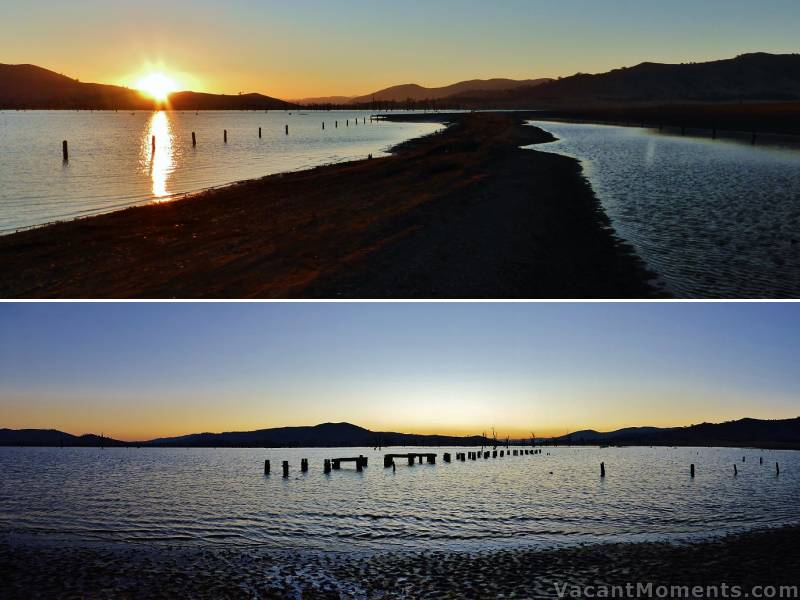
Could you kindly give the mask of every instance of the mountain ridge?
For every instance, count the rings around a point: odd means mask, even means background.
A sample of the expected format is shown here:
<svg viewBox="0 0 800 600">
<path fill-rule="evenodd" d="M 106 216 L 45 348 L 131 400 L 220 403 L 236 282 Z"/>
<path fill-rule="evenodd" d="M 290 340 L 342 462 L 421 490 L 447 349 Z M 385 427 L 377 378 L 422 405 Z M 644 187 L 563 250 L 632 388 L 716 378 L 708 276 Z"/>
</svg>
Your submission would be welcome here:
<svg viewBox="0 0 800 600">
<path fill-rule="evenodd" d="M 0 109 L 129 110 L 153 110 L 159 104 L 137 91 L 128 87 L 96 83 L 85 83 L 39 66 L 28 64 L 13 65 L 0 63 Z M 185 91 L 170 94 L 171 108 L 181 110 L 215 110 L 219 109 L 236 110 L 278 110 L 298 107 L 291 103 L 260 94 L 225 95 Z"/>
<path fill-rule="evenodd" d="M 324 423 L 312 426 L 281 427 L 239 432 L 198 433 L 139 442 L 125 442 L 91 434 L 77 436 L 52 429 L 0 429 L 0 446 L 30 445 L 41 446 L 102 446 L 199 447 L 337 447 L 360 446 L 491 446 L 494 440 L 481 436 L 454 436 L 373 431 L 350 423 Z M 552 438 L 537 438 L 537 442 L 547 445 L 567 444 L 606 445 L 696 445 L 745 446 L 800 449 L 800 417 L 790 419 L 763 420 L 748 418 L 720 423 L 704 423 L 682 427 L 629 427 L 609 432 L 583 430 Z M 529 440 L 511 440 L 514 445 L 528 444 Z"/>
</svg>

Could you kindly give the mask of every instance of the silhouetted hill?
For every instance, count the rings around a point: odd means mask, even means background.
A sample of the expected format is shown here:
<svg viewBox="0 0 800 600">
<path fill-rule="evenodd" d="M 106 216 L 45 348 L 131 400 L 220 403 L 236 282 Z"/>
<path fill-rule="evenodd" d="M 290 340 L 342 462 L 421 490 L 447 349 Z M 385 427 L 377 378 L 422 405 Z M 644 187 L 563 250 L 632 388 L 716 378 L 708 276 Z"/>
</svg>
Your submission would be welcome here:
<svg viewBox="0 0 800 600">
<path fill-rule="evenodd" d="M 407 100 L 421 101 L 426 100 L 437 100 L 450 97 L 458 94 L 474 92 L 495 92 L 525 87 L 526 88 L 534 87 L 550 81 L 549 79 L 519 80 L 496 78 L 487 80 L 473 80 L 461 82 L 442 87 L 429 88 L 414 84 L 408 84 L 393 86 L 367 95 L 355 97 L 350 102 L 354 104 L 367 103 L 374 101 L 379 102 L 403 102 Z"/>
<path fill-rule="evenodd" d="M 137 91 L 125 87 L 93 83 L 84 83 L 34 65 L 14 65 L 0 64 L 0 109 L 55 109 L 118 110 L 152 110 L 155 105 L 152 99 L 145 97 Z M 180 92 L 169 96 L 173 108 L 183 110 L 245 110 L 260 109 L 264 110 L 292 108 L 294 105 L 261 94 L 229 95 L 219 95 L 190 92 Z"/>
<path fill-rule="evenodd" d="M 15 430 L 7 429 L 0 429 L 0 445 L 8 446 L 15 445 L 38 446 L 119 446 L 126 443 L 112 439 L 90 434 L 76 436 L 56 430 L 28 429 Z"/>
<path fill-rule="evenodd" d="M 603 433 L 590 430 L 576 432 L 550 440 L 550 442 L 580 444 L 638 445 L 745 446 L 781 448 L 800 448 L 800 417 L 792 419 L 776 420 L 761 420 L 749 418 L 717 424 L 706 423 L 684 427 L 668 428 L 655 428 L 651 427 L 629 428 Z"/>
<path fill-rule="evenodd" d="M 511 91 L 461 93 L 448 98 L 448 103 L 469 108 L 506 108 L 533 109 L 579 107 L 598 105 L 619 105 L 678 102 L 784 101 L 800 99 L 800 54 L 777 55 L 762 53 L 740 55 L 736 58 L 702 63 L 666 64 L 646 62 L 630 68 L 623 68 L 600 74 L 580 74 L 535 86 L 521 87 Z"/>
<path fill-rule="evenodd" d="M 317 447 L 344 446 L 396 446 L 407 445 L 412 446 L 435 445 L 472 445 L 481 443 L 480 435 L 467 438 L 447 436 L 407 434 L 391 432 L 376 432 L 347 423 L 326 423 L 314 426 L 284 427 L 245 432 L 205 433 L 153 440 L 146 445 L 173 446 L 218 446 Z"/>
</svg>

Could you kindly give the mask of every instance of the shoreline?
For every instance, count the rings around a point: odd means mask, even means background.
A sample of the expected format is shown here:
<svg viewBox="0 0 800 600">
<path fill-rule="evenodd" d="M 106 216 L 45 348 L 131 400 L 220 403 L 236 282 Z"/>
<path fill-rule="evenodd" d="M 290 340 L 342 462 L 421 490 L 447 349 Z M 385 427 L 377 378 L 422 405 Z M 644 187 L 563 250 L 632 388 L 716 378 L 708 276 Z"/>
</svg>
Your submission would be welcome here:
<svg viewBox="0 0 800 600">
<path fill-rule="evenodd" d="M 199 598 L 421 598 L 556 597 L 555 585 L 622 586 L 638 582 L 670 586 L 740 586 L 747 592 L 753 585 L 799 585 L 800 557 L 795 550 L 800 539 L 800 525 L 791 525 L 737 533 L 699 541 L 637 542 L 588 544 L 555 549 L 526 548 L 480 552 L 418 551 L 389 551 L 372 554 L 305 552 L 248 548 L 149 546 L 144 544 L 35 542 L 8 535 L 0 538 L 0 568 L 7 574 L 3 592 L 10 598 L 53 597 L 154 597 L 189 596 Z"/>
<path fill-rule="evenodd" d="M 665 296 L 632 248 L 617 238 L 575 159 L 522 148 L 554 139 L 544 131 L 527 125 L 522 113 L 391 115 L 390 120 L 422 120 L 453 125 L 438 133 L 400 143 L 389 157 L 349 162 L 241 182 L 159 205 L 140 206 L 0 237 L 0 269 L 11 275 L 0 282 L 0 297 L 11 298 L 644 298 Z"/>
</svg>

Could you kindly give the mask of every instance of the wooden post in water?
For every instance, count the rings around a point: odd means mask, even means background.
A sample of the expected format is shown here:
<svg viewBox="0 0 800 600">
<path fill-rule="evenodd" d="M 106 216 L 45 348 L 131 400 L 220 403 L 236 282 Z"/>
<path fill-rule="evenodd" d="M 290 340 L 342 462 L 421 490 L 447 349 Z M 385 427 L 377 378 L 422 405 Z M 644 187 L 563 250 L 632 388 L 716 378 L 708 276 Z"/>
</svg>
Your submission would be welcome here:
<svg viewBox="0 0 800 600">
<path fill-rule="evenodd" d="M 413 454 L 409 454 L 408 457 L 408 466 L 413 467 L 415 463 L 414 462 L 414 456 Z"/>
<path fill-rule="evenodd" d="M 734 476 L 738 476 L 738 469 L 736 464 L 734 464 Z"/>
<path fill-rule="evenodd" d="M 228 139 L 228 133 L 226 129 L 224 131 L 224 143 L 226 143 L 227 145 Z"/>
<path fill-rule="evenodd" d="M 305 459 L 301 459 L 301 472 L 307 472 L 308 470 L 308 459 L 304 458 Z"/>
<path fill-rule="evenodd" d="M 760 457 L 760 465 L 763 465 L 763 457 Z"/>
<path fill-rule="evenodd" d="M 289 128 L 288 124 L 286 125 L 285 126 L 285 135 L 289 136 Z"/>
<path fill-rule="evenodd" d="M 68 162 L 69 160 L 68 142 L 69 141 L 65 140 L 62 143 L 62 152 L 63 162 Z"/>
<path fill-rule="evenodd" d="M 779 464 L 777 461 L 775 464 L 776 472 L 776 476 L 780 475 L 780 471 Z"/>
<path fill-rule="evenodd" d="M 690 466 L 690 475 L 693 479 L 695 476 L 695 466 L 696 465 L 692 464 Z"/>
<path fill-rule="evenodd" d="M 325 474 L 329 474 L 331 470 L 331 463 L 330 459 L 325 459 L 324 462 L 324 472 Z"/>
<path fill-rule="evenodd" d="M 154 134 L 151 139 L 151 145 L 152 153 L 155 154 L 156 148 L 156 137 Z"/>
<path fill-rule="evenodd" d="M 358 472 L 362 472 L 363 468 L 362 458 L 360 456 L 356 461 L 356 471 Z"/>
<path fill-rule="evenodd" d="M 605 478 L 606 474 L 605 471 L 605 467 L 604 462 L 601 462 L 600 467 L 600 474 L 601 478 Z"/>
<path fill-rule="evenodd" d="M 259 127 L 258 130 L 258 136 L 260 140 L 262 137 L 262 127 Z"/>
<path fill-rule="evenodd" d="M 347 119 L 346 122 L 347 127 L 349 127 L 349 119 Z"/>
<path fill-rule="evenodd" d="M 335 128 L 338 128 L 338 120 L 336 120 L 335 123 Z"/>
<path fill-rule="evenodd" d="M 449 453 L 444 453 L 443 456 L 443 461 L 446 463 L 450 463 L 451 461 L 451 454 Z"/>
<path fill-rule="evenodd" d="M 283 475 L 284 478 L 288 478 L 289 474 L 289 462 L 287 461 L 283 461 L 282 465 Z"/>
<path fill-rule="evenodd" d="M 322 125 L 322 129 L 324 132 L 325 128 L 325 123 L 323 120 Z"/>
<path fill-rule="evenodd" d="M 191 135 L 192 139 L 192 146 L 195 147 L 196 147 L 197 144 L 196 139 L 196 133 L 193 131 Z"/>
<path fill-rule="evenodd" d="M 265 475 L 269 475 L 270 473 L 270 462 L 269 460 L 265 460 L 264 463 L 264 473 Z"/>
</svg>

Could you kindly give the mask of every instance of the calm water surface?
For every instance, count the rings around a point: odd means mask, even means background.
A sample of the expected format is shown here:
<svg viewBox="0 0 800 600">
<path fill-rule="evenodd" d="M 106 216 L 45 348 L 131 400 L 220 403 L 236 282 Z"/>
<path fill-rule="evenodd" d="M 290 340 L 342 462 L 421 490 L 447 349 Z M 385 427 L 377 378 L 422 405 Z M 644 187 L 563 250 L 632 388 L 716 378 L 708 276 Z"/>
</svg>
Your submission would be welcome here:
<svg viewBox="0 0 800 600">
<path fill-rule="evenodd" d="M 441 129 L 435 124 L 369 122 L 369 111 L 303 113 L 299 112 L 136 112 L 0 111 L 0 235 L 19 228 L 109 211 L 134 205 L 167 200 L 179 195 L 250 178 L 355 159 L 384 155 L 387 149 L 400 142 Z M 61 140 L 69 141 L 70 163 L 62 163 Z M 197 134 L 197 147 L 192 147 L 191 131 Z M 228 129 L 228 144 L 223 143 L 223 130 Z M 156 149 L 152 151 L 152 136 L 156 136 Z M 284 135 L 287 123 L 291 134 Z M 257 137 L 261 126 L 262 138 Z"/>
<path fill-rule="evenodd" d="M 800 297 L 800 151 L 799 147 L 752 146 L 740 142 L 683 137 L 646 129 L 567 123 L 533 122 L 560 139 L 556 143 L 534 146 L 538 150 L 555 152 L 580 159 L 587 176 L 620 237 L 628 241 L 663 280 L 672 294 L 683 297 Z"/>
<path fill-rule="evenodd" d="M 382 454 L 369 449 L 104 449 L 0 448 L 0 533 L 75 540 L 296 548 L 360 552 L 391 549 L 426 550 L 431 549 L 478 550 L 503 547 L 572 545 L 581 542 L 683 538 L 800 522 L 800 452 L 727 449 L 557 448 L 536 455 L 442 464 L 442 448 L 430 449 L 440 454 L 439 465 L 398 466 L 396 473 L 382 467 Z M 324 457 L 368 455 L 369 465 L 362 474 L 349 467 L 325 476 L 321 471 Z M 287 481 L 280 476 L 280 461 L 289 459 L 292 473 Z M 310 473 L 299 473 L 300 458 L 310 458 Z M 273 475 L 263 476 L 263 459 L 272 459 Z M 606 462 L 607 478 L 599 479 L 599 461 Z M 697 478 L 689 478 L 689 463 L 697 464 Z M 781 476 L 775 476 L 775 461 L 781 462 Z M 733 477 L 733 463 L 738 464 L 739 476 Z"/>
</svg>

